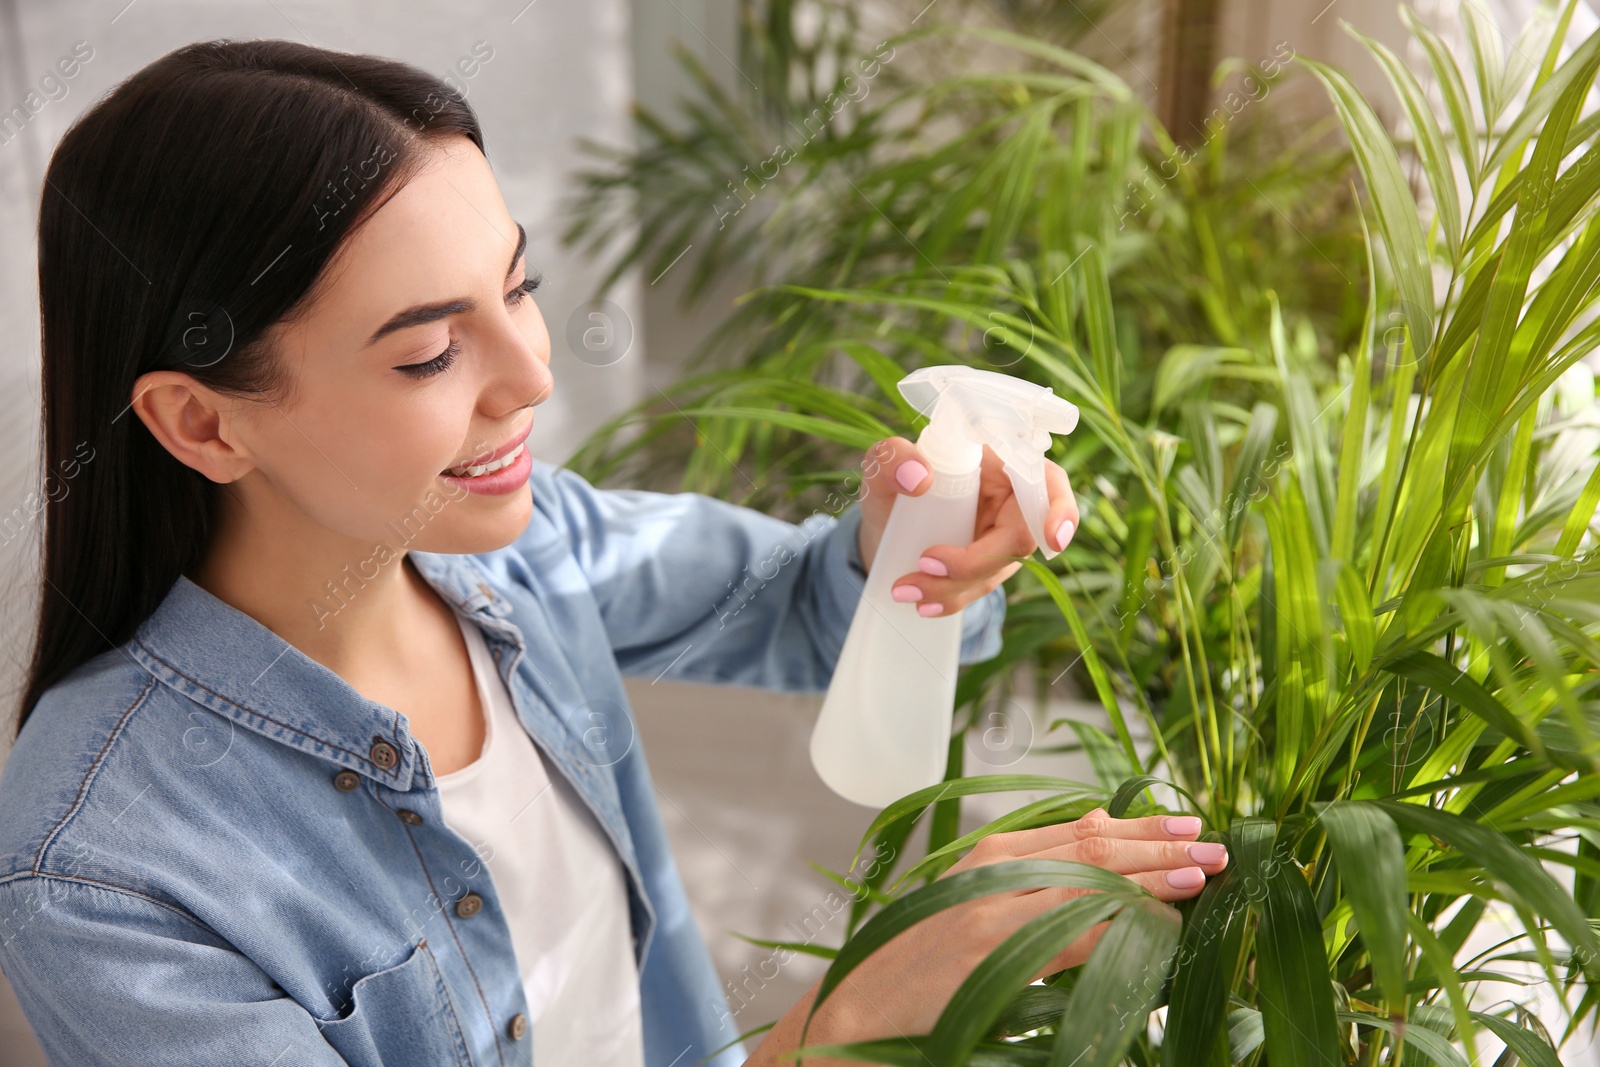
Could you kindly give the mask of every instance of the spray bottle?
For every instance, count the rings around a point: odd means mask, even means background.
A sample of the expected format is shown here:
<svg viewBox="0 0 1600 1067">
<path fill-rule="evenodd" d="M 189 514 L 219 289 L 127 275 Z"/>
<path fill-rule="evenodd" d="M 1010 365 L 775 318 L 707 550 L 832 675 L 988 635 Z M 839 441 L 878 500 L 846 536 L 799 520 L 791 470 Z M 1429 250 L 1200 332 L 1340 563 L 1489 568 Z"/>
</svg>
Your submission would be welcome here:
<svg viewBox="0 0 1600 1067">
<path fill-rule="evenodd" d="M 903 397 L 931 420 L 915 442 L 934 479 L 921 497 L 896 496 L 812 736 L 809 751 L 818 774 L 840 797 L 877 808 L 943 779 L 951 729 L 963 612 L 923 618 L 912 603 L 895 602 L 890 594 L 893 580 L 917 570 L 922 552 L 936 544 L 966 546 L 974 539 L 984 444 L 1002 460 L 1027 526 L 1048 560 L 1054 557 L 1043 528 L 1049 504 L 1044 457 L 1055 434 L 1068 434 L 1077 426 L 1078 409 L 1046 388 L 1005 374 L 958 365 L 939 365 L 916 370 L 898 382 Z"/>
</svg>

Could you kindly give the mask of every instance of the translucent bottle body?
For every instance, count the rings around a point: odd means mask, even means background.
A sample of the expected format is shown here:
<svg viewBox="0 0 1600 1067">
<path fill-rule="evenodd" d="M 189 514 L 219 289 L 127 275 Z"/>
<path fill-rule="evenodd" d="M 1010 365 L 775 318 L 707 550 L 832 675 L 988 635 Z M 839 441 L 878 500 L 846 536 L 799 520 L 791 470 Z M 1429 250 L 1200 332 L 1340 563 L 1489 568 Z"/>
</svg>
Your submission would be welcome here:
<svg viewBox="0 0 1600 1067">
<path fill-rule="evenodd" d="M 973 538 L 978 498 L 979 471 L 946 472 L 933 468 L 933 486 L 920 497 L 897 496 L 809 745 L 813 764 L 826 784 L 838 794 L 856 803 L 880 808 L 904 795 L 942 780 L 950 735 L 963 615 L 959 612 L 923 618 L 916 603 L 894 602 L 891 593 L 895 580 L 918 569 L 918 561 L 925 550 L 939 544 L 966 546 Z"/>
</svg>

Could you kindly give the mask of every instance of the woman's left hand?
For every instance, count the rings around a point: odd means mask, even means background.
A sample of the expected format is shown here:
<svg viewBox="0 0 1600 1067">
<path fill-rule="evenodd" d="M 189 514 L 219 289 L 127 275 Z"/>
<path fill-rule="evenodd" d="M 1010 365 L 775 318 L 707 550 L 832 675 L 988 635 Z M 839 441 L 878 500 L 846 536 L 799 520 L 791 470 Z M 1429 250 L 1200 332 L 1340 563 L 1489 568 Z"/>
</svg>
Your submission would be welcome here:
<svg viewBox="0 0 1600 1067">
<path fill-rule="evenodd" d="M 985 444 L 973 541 L 969 546 L 932 545 L 922 553 L 919 570 L 896 578 L 893 586 L 895 599 L 914 604 L 921 615 L 931 616 L 958 611 L 992 591 L 1022 567 L 1006 557 L 1030 555 L 1038 546 L 1025 522 L 999 456 Z M 917 497 L 931 488 L 933 476 L 912 442 L 902 437 L 889 437 L 871 447 L 863 464 L 864 473 L 858 541 L 863 565 L 869 572 L 897 493 Z M 1057 464 L 1045 459 L 1046 484 L 1050 503 L 1044 526 L 1054 551 L 1064 548 L 1076 531 L 1080 515 L 1066 472 Z"/>
</svg>

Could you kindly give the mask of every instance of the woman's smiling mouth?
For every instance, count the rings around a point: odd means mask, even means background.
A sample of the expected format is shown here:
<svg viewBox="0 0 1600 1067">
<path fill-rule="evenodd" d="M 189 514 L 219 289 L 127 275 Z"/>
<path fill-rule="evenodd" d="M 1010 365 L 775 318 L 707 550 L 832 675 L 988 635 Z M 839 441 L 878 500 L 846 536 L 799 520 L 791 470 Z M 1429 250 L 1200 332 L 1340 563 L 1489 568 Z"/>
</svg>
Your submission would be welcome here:
<svg viewBox="0 0 1600 1067">
<path fill-rule="evenodd" d="M 526 483 L 532 471 L 532 458 L 526 442 L 532 428 L 531 419 L 528 426 L 514 435 L 489 454 L 476 461 L 452 467 L 440 472 L 440 476 L 475 494 L 501 495 L 513 492 Z"/>
<path fill-rule="evenodd" d="M 458 477 L 480 477 L 514 464 L 526 448 L 525 442 L 521 442 L 509 452 L 498 458 L 480 465 L 471 465 L 449 469 L 441 473 Z"/>
<path fill-rule="evenodd" d="M 523 430 L 513 434 L 495 449 L 486 455 L 480 454 L 468 462 L 444 469 L 439 474 L 457 477 L 471 477 L 480 476 L 504 468 L 517 459 L 532 428 L 532 420 Z"/>
</svg>

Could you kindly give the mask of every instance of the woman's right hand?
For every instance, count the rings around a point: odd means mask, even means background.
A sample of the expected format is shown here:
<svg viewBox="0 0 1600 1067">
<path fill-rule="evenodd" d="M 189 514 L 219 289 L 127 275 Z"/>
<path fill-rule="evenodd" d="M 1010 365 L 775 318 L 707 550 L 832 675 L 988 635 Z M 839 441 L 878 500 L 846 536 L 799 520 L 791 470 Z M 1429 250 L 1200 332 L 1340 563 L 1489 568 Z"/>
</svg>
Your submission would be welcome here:
<svg viewBox="0 0 1600 1067">
<path fill-rule="evenodd" d="M 811 1022 L 805 1041 L 809 1046 L 928 1034 L 957 988 L 991 951 L 1028 920 L 1091 890 L 1051 887 L 992 894 L 943 910 L 899 934 L 867 958 L 830 994 Z M 1115 820 L 1099 807 L 1076 820 L 1051 826 L 987 836 L 944 873 L 948 875 L 983 865 L 1021 859 L 1073 860 L 1127 876 L 1169 904 L 1199 895 L 1208 876 L 1220 873 L 1229 860 L 1222 844 L 1194 842 L 1202 826 L 1194 816 L 1159 816 Z M 816 991 L 815 985 L 773 1028 L 747 1062 L 747 1067 L 776 1062 L 776 1053 L 794 1049 Z M 1102 922 L 1059 952 L 1030 981 L 1084 962 L 1108 924 Z M 832 1067 L 849 1062 L 806 1058 L 808 1066 Z"/>
</svg>

